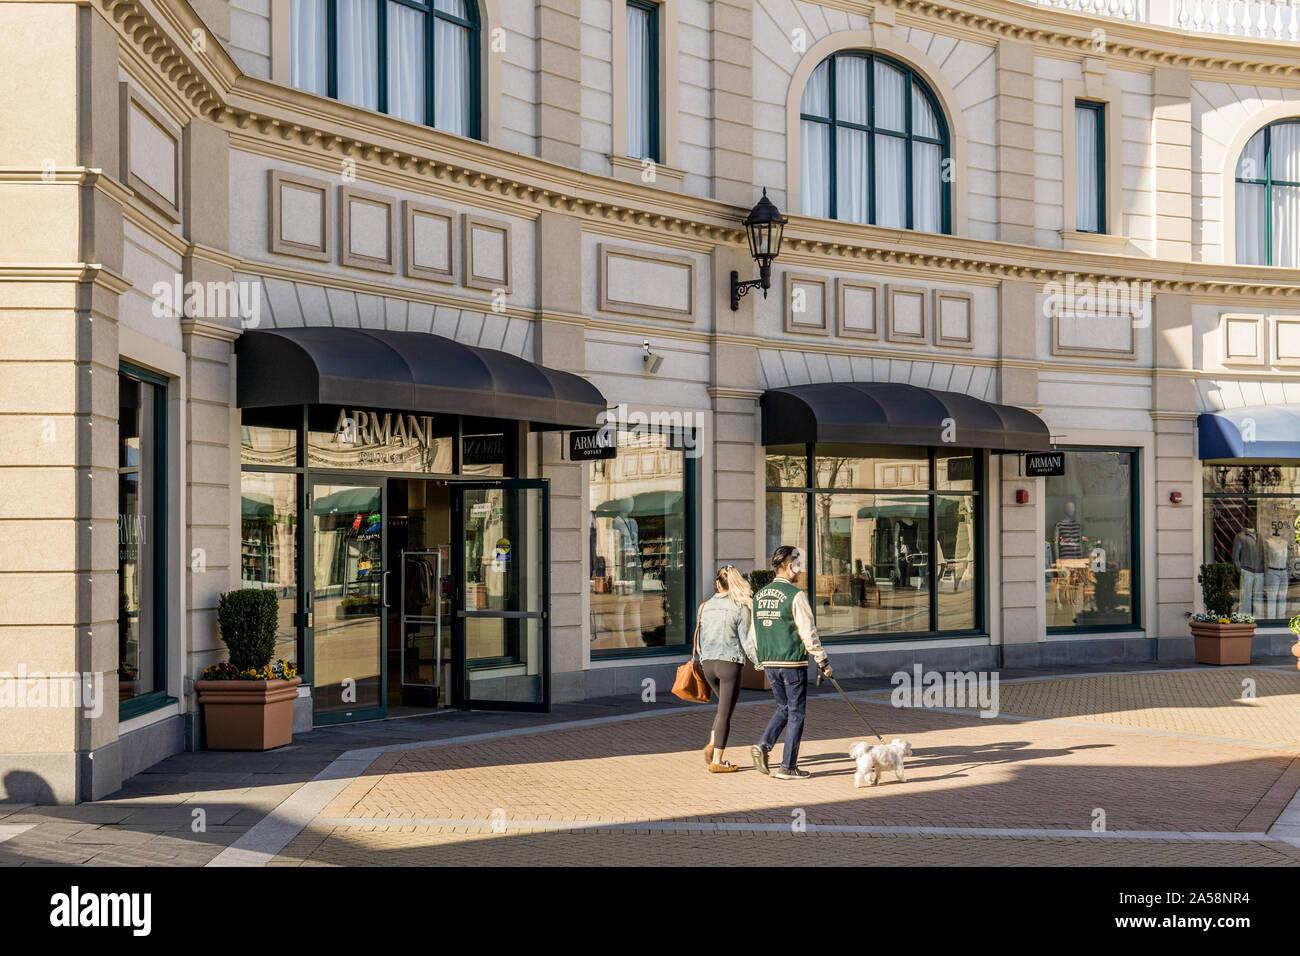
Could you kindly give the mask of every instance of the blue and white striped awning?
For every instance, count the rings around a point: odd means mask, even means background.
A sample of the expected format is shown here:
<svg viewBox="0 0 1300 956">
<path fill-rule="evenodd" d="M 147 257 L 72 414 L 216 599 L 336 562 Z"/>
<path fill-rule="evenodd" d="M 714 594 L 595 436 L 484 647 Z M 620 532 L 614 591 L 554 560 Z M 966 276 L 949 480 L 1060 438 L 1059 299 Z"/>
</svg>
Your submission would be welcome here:
<svg viewBox="0 0 1300 956">
<path fill-rule="evenodd" d="M 1252 406 L 1205 413 L 1198 416 L 1199 458 L 1203 460 L 1232 459 L 1300 459 L 1300 403 Z"/>
</svg>

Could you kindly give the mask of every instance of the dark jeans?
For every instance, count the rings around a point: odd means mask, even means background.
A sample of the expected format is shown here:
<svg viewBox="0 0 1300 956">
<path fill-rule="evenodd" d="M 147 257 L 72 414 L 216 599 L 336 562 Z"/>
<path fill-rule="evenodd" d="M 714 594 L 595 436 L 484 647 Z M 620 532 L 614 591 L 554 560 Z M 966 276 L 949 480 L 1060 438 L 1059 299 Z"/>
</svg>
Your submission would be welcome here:
<svg viewBox="0 0 1300 956">
<path fill-rule="evenodd" d="M 798 753 L 805 717 L 808 675 L 806 666 L 794 667 L 769 667 L 765 670 L 778 706 L 763 735 L 760 745 L 769 751 L 775 746 L 778 737 L 785 731 L 785 746 L 781 765 L 792 770 L 797 768 Z"/>
<path fill-rule="evenodd" d="M 713 726 L 713 746 L 720 751 L 725 749 L 729 733 L 729 727 L 740 690 L 740 682 L 743 664 L 717 660 L 702 660 L 701 665 L 706 680 L 710 686 L 717 701 L 717 709 Z"/>
</svg>

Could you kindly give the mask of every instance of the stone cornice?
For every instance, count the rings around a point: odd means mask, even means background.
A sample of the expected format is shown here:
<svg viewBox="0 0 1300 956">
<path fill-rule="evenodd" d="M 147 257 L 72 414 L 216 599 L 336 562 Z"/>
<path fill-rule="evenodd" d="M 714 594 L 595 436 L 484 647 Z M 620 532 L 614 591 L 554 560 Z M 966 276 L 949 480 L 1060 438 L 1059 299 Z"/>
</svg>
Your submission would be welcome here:
<svg viewBox="0 0 1300 956">
<path fill-rule="evenodd" d="M 242 329 L 215 323 L 205 319 L 195 318 L 180 318 L 179 325 L 183 336 L 208 338 L 221 341 L 230 342 L 237 340 L 242 333 Z"/>
</svg>

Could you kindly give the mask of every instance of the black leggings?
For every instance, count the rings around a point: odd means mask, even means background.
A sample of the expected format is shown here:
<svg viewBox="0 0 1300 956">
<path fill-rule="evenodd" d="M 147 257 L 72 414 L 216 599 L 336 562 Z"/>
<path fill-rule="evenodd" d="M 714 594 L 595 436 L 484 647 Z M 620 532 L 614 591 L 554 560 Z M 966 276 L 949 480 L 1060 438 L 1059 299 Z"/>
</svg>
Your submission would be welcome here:
<svg viewBox="0 0 1300 956">
<path fill-rule="evenodd" d="M 713 726 L 713 746 L 720 750 L 725 749 L 732 715 L 739 695 L 743 664 L 718 660 L 701 660 L 704 675 L 717 701 L 717 710 Z"/>
</svg>

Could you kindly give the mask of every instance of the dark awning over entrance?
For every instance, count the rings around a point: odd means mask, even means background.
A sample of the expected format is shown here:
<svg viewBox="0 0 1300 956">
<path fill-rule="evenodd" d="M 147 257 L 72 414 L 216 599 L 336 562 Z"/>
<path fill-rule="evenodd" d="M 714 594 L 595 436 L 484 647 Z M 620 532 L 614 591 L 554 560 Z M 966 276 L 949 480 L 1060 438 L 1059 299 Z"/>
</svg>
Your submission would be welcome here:
<svg viewBox="0 0 1300 956">
<path fill-rule="evenodd" d="M 1252 406 L 1199 414 L 1198 419 L 1198 453 L 1200 459 L 1300 459 L 1300 404 L 1278 404 L 1274 405 Z"/>
<path fill-rule="evenodd" d="M 843 382 L 801 385 L 767 390 L 762 397 L 762 438 L 765 445 L 799 444 L 827 442 L 973 447 L 1002 452 L 1037 452 L 1051 449 L 1048 426 L 1034 414 L 1021 408 L 990 403 L 967 395 L 898 383 Z"/>
<path fill-rule="evenodd" d="M 313 404 L 329 404 L 526 421 L 541 429 L 594 427 L 607 402 L 594 386 L 575 374 L 550 369 L 501 351 L 466 345 L 444 337 L 420 332 L 327 327 L 245 331 L 237 342 L 238 366 L 237 399 L 241 408 Z"/>
</svg>

